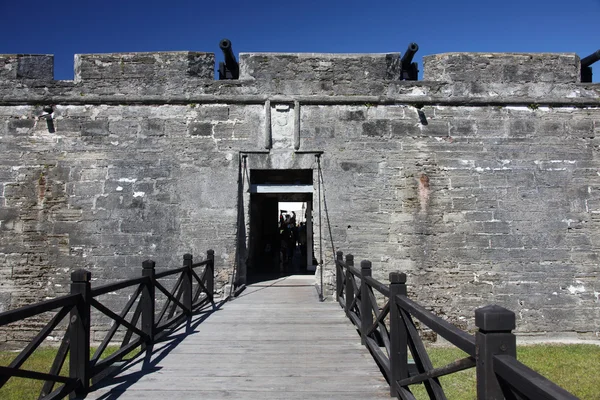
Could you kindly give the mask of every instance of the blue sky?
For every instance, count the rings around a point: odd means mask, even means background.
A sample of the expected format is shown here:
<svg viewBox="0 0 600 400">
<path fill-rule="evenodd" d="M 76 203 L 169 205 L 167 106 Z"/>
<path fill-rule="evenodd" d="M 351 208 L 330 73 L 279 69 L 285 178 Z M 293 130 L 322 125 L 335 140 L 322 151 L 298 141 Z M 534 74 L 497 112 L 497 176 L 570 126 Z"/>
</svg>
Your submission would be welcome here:
<svg viewBox="0 0 600 400">
<path fill-rule="evenodd" d="M 421 56 L 430 54 L 465 51 L 494 52 L 575 52 L 584 57 L 600 48 L 600 0 L 542 1 L 535 0 L 471 1 L 402 1 L 370 2 L 366 0 L 236 1 L 131 0 L 75 1 L 19 1 L 0 0 L 0 53 L 24 53 L 55 54 L 55 79 L 73 79 L 73 54 L 142 51 L 162 51 L 185 50 L 215 52 L 219 61 L 223 57 L 218 47 L 219 40 L 226 37 L 232 41 L 234 52 L 323 52 L 354 53 L 403 52 L 412 40 L 420 45 L 417 60 L 422 70 Z M 594 82 L 600 82 L 600 62 L 594 64 Z"/>
</svg>

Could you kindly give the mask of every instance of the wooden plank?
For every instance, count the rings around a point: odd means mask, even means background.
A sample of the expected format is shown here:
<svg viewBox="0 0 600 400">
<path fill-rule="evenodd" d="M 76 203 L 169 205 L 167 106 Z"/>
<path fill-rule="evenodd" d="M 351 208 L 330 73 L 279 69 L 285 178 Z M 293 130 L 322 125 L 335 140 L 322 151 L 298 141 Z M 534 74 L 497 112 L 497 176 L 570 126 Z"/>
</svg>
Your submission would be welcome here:
<svg viewBox="0 0 600 400">
<path fill-rule="evenodd" d="M 336 340 L 326 341 L 315 343 L 309 340 L 304 342 L 288 340 L 283 340 L 278 342 L 268 341 L 247 341 L 228 344 L 226 346 L 219 344 L 203 343 L 196 345 L 182 342 L 170 352 L 173 354 L 201 354 L 217 352 L 222 355 L 226 354 L 247 353 L 256 353 L 267 354 L 280 352 L 282 348 L 286 348 L 289 354 L 322 353 L 328 353 L 337 354 L 340 352 L 360 352 L 363 348 L 360 344 L 352 343 L 340 343 Z M 275 346 L 275 344 L 280 344 L 280 346 Z"/>
<path fill-rule="evenodd" d="M 215 377 L 197 376 L 197 379 L 192 379 L 188 376 L 179 376 L 161 371 L 161 378 L 157 380 L 158 372 L 139 377 L 136 384 L 127 389 L 128 391 L 143 390 L 165 390 L 165 385 L 182 390 L 197 390 L 200 398 L 205 391 L 218 391 L 224 388 L 237 388 L 242 391 L 268 391 L 282 393 L 314 391 L 317 387 L 320 391 L 347 393 L 384 391 L 389 395 L 389 387 L 382 377 L 378 382 L 374 381 L 365 384 L 366 379 L 349 379 L 343 376 L 335 376 L 311 377 L 262 376 L 255 379 L 246 377 L 230 376 L 219 376 Z"/>
<path fill-rule="evenodd" d="M 324 399 L 333 400 L 378 400 L 382 399 L 389 400 L 390 398 L 388 393 L 374 394 L 369 394 L 361 392 L 355 393 L 332 391 L 333 392 L 316 391 L 294 392 L 282 393 L 267 391 L 251 391 L 235 389 L 228 390 L 224 389 L 216 391 L 203 391 L 201 397 L 197 390 L 185 390 L 174 389 L 170 390 L 138 390 L 125 392 L 116 390 L 112 391 L 100 390 L 96 394 L 104 395 L 103 399 L 135 400 L 162 399 L 193 400 L 203 399 L 204 400 L 274 400 L 280 400 L 284 399 L 289 400 Z M 86 399 L 90 399 L 89 395 Z"/>
<path fill-rule="evenodd" d="M 297 365 L 293 366 L 285 365 L 267 365 L 263 364 L 259 366 L 251 365 L 252 368 L 247 368 L 241 369 L 234 365 L 222 365 L 224 364 L 211 365 L 211 368 L 202 373 L 201 377 L 198 376 L 198 371 L 183 366 L 175 367 L 169 366 L 181 376 L 196 379 L 201 379 L 205 377 L 250 377 L 254 378 L 267 377 L 311 377 L 315 378 L 343 376 L 355 380 L 364 377 L 379 379 L 383 376 L 378 368 L 369 369 L 351 368 L 347 368 L 337 365 L 323 365 L 315 363 L 312 365 Z"/>
</svg>

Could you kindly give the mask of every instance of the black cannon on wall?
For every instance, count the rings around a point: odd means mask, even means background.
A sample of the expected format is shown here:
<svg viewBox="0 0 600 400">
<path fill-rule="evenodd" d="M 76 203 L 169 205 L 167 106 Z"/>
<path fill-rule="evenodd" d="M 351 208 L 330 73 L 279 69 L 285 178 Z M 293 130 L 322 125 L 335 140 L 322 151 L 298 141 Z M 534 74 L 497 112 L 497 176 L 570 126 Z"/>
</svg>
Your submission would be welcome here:
<svg viewBox="0 0 600 400">
<path fill-rule="evenodd" d="M 591 65 L 600 59 L 600 50 L 599 50 L 589 55 L 581 60 L 581 82 L 592 82 L 592 72 Z"/>
<path fill-rule="evenodd" d="M 219 46 L 223 53 L 226 61 L 219 63 L 219 80 L 234 79 L 239 79 L 239 65 L 232 50 L 231 41 L 228 39 L 222 39 L 219 44 Z"/>
<path fill-rule="evenodd" d="M 410 43 L 406 51 L 401 59 L 402 70 L 401 71 L 401 80 L 418 80 L 418 65 L 416 62 L 412 62 L 414 56 L 420 47 L 414 42 Z"/>
</svg>

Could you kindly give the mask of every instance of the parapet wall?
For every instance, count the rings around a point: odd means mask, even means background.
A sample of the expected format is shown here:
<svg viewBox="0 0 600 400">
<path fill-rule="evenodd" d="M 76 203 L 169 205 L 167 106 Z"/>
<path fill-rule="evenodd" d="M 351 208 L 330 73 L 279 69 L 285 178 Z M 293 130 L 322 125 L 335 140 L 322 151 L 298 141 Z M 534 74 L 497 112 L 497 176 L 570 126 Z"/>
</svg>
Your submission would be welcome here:
<svg viewBox="0 0 600 400">
<path fill-rule="evenodd" d="M 424 80 L 444 82 L 517 83 L 548 83 L 555 84 L 580 82 L 580 59 L 576 54 L 548 53 L 445 53 L 424 57 Z M 400 79 L 402 67 L 399 53 L 371 54 L 276 53 L 239 53 L 240 80 L 328 81 L 332 82 L 355 81 L 396 81 Z M 189 79 L 214 80 L 215 56 L 211 53 L 181 51 L 174 52 L 84 54 L 75 55 L 75 83 L 90 80 L 184 80 Z M 53 79 L 53 55 L 0 55 L 0 76 L 1 80 L 24 79 Z"/>
<path fill-rule="evenodd" d="M 0 64 L 4 65 L 0 82 L 0 100 L 5 104 L 119 104 L 123 103 L 158 104 L 217 103 L 221 101 L 263 105 L 268 98 L 286 102 L 362 104 L 461 104 L 466 105 L 487 104 L 542 105 L 553 106 L 564 105 L 581 106 L 598 104 L 598 84 L 579 84 L 579 58 L 573 54 L 508 54 L 454 53 L 425 56 L 424 81 L 398 81 L 400 72 L 399 54 L 308 54 L 242 53 L 240 57 L 241 80 L 214 81 L 214 55 L 210 53 L 186 52 L 165 52 L 161 53 L 128 53 L 76 55 L 76 78 L 72 81 L 52 81 L 52 56 L 0 55 Z"/>
<path fill-rule="evenodd" d="M 412 296 L 462 328 L 473 328 L 473 309 L 494 302 L 517 312 L 520 333 L 595 338 L 600 334 L 600 182 L 599 178 L 600 84 L 580 84 L 576 55 L 450 54 L 425 57 L 424 81 L 399 81 L 399 54 L 336 55 L 247 53 L 240 56 L 241 80 L 214 81 L 214 54 L 177 51 L 173 53 L 136 53 L 77 56 L 75 81 L 52 81 L 51 56 L 0 56 L 0 311 L 67 292 L 69 272 L 80 267 L 90 269 L 96 284 L 139 276 L 143 259 L 153 258 L 159 267 L 179 266 L 181 253 L 204 254 L 209 247 L 216 251 L 217 282 L 222 285 L 245 274 L 251 248 L 248 169 L 312 169 L 316 178 L 314 154 L 320 154 L 334 247 L 373 262 L 373 276 L 383 281 L 391 270 L 407 272 Z M 326 278 L 331 277 L 330 236 L 326 236 Z M 0 341 L 15 339 L 0 332 Z M 49 116 L 43 106 L 53 106 Z"/>
</svg>

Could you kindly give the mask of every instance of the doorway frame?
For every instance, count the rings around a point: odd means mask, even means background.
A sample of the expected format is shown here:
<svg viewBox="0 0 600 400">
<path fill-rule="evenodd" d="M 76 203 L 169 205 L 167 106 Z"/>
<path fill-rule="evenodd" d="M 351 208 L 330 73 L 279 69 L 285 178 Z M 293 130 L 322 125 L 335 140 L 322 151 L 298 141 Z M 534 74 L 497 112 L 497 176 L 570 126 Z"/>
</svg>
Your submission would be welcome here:
<svg viewBox="0 0 600 400">
<path fill-rule="evenodd" d="M 248 262 L 250 247 L 250 231 L 251 185 L 250 172 L 254 170 L 271 170 L 281 172 L 288 170 L 312 170 L 311 214 L 314 218 L 314 208 L 317 202 L 318 166 L 317 159 L 325 153 L 321 151 L 265 151 L 260 150 L 256 151 L 239 151 L 238 206 L 238 227 L 234 274 L 232 281 L 235 287 L 239 287 L 247 283 Z M 318 222 L 313 219 L 310 232 L 307 231 L 307 260 L 311 257 L 310 264 L 312 264 L 312 251 L 308 250 L 308 241 L 311 240 L 311 248 L 315 251 L 314 247 L 319 238 L 313 237 L 319 233 L 313 227 Z"/>
</svg>

